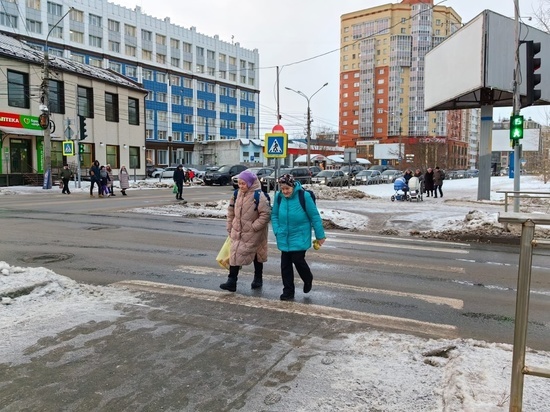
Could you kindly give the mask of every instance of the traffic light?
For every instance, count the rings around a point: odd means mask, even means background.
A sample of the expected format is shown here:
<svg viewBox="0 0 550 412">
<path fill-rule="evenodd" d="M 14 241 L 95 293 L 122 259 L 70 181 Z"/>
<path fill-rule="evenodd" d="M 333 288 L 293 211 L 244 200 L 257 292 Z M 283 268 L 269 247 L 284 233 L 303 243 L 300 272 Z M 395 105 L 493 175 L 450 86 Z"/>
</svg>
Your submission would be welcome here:
<svg viewBox="0 0 550 412">
<path fill-rule="evenodd" d="M 80 136 L 80 140 L 83 140 L 87 138 L 86 121 L 86 117 L 79 115 L 79 124 Z"/>
<path fill-rule="evenodd" d="M 527 41 L 525 42 L 526 48 L 526 99 L 524 107 L 529 106 L 541 98 L 541 89 L 534 89 L 541 83 L 541 73 L 534 73 L 541 68 L 541 57 L 536 57 L 541 51 L 541 42 Z"/>
<path fill-rule="evenodd" d="M 84 144 L 79 144 L 79 153 L 82 154 L 84 153 Z"/>
<path fill-rule="evenodd" d="M 522 139 L 523 137 L 523 129 L 524 117 L 521 115 L 514 115 L 510 117 L 510 138 L 511 140 L 515 140 Z"/>
</svg>

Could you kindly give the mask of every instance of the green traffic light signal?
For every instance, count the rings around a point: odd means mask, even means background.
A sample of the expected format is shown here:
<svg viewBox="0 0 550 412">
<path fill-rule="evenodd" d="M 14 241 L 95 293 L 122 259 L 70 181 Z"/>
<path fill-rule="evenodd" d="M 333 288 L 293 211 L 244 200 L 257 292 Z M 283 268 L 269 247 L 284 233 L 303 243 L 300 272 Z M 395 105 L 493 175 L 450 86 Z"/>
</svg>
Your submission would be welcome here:
<svg viewBox="0 0 550 412">
<path fill-rule="evenodd" d="M 523 137 L 523 131 L 524 117 L 521 115 L 515 115 L 510 117 L 510 138 L 511 140 L 515 140 L 522 139 Z"/>
<path fill-rule="evenodd" d="M 79 153 L 82 154 L 84 153 L 84 144 L 79 144 Z"/>
</svg>

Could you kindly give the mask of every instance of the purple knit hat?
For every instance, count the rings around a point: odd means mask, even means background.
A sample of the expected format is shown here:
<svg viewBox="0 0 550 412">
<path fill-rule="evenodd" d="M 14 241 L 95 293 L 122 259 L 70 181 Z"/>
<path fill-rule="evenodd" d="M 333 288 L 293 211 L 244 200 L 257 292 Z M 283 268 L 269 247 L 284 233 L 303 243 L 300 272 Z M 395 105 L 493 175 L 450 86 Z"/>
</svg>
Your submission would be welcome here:
<svg viewBox="0 0 550 412">
<path fill-rule="evenodd" d="M 257 175 L 247 169 L 240 173 L 237 177 L 242 180 L 246 182 L 247 186 L 250 187 L 257 181 Z"/>
</svg>

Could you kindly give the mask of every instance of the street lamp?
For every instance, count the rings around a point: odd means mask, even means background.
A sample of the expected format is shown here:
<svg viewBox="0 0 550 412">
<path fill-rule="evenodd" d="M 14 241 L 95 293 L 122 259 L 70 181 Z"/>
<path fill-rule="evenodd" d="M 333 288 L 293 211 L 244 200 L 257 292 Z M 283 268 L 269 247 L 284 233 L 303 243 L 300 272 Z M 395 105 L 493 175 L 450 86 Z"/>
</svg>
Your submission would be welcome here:
<svg viewBox="0 0 550 412">
<path fill-rule="evenodd" d="M 43 79 L 41 87 L 42 92 L 41 103 L 41 109 L 46 118 L 46 127 L 44 130 L 44 163 L 43 167 L 46 179 L 42 189 L 52 189 L 51 162 L 51 140 L 50 121 L 49 98 L 49 66 L 48 43 L 49 37 L 51 33 L 58 25 L 73 9 L 71 6 L 68 11 L 51 27 L 46 37 L 45 44 L 45 48 L 43 58 Z"/>
<path fill-rule="evenodd" d="M 298 94 L 303 97 L 307 100 L 307 166 L 309 169 L 310 165 L 311 137 L 311 122 L 310 101 L 313 97 L 316 94 L 322 89 L 328 85 L 328 81 L 309 97 L 304 93 L 285 86 L 285 89 L 292 91 Z"/>
</svg>

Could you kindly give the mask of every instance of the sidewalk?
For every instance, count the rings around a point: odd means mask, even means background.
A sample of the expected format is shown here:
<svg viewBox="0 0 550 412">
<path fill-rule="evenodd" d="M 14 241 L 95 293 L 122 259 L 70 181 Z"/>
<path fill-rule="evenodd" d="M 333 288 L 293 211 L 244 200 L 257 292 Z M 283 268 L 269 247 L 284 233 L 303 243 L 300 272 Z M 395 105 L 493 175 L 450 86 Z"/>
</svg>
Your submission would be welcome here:
<svg viewBox="0 0 550 412">
<path fill-rule="evenodd" d="M 126 282 L 109 288 L 83 285 L 40 268 L 32 269 L 10 267 L 0 261 L 0 293 L 2 297 L 0 333 L 0 411 L 205 411 L 409 411 L 507 411 L 504 394 L 509 392 L 511 346 L 454 339 L 455 331 L 446 326 L 339 310 L 296 302 L 285 302 L 230 293 L 140 282 Z M 550 390 L 545 379 L 526 379 L 523 407 L 530 411 L 545 411 Z M 549 364 L 550 353 L 528 353 L 531 364 Z M 434 340 L 390 332 L 397 329 L 449 338 Z M 32 281 L 9 281 L 21 274 Z"/>
</svg>

